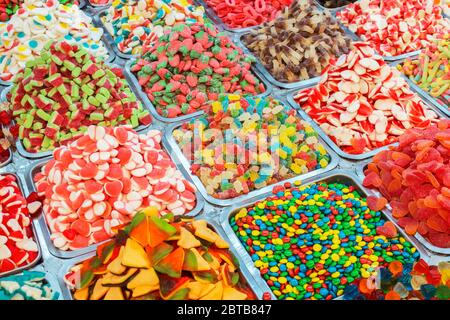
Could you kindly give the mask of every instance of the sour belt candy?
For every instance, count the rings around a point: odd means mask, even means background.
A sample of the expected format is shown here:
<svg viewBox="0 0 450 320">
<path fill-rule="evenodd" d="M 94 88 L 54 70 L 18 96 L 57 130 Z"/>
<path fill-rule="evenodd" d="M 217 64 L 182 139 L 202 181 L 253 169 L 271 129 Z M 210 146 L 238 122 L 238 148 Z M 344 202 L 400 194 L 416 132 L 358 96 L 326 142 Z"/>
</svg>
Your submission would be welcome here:
<svg viewBox="0 0 450 320">
<path fill-rule="evenodd" d="M 38 246 L 34 239 L 30 214 L 27 201 L 22 194 L 17 181 L 13 175 L 4 174 L 0 176 L 0 274 L 21 267 L 26 266 L 34 262 L 38 256 Z M 33 214 L 41 206 L 30 203 Z"/>
<path fill-rule="evenodd" d="M 193 209 L 196 203 L 195 189 L 176 168 L 169 156 L 161 147 L 161 132 L 153 129 L 140 136 L 128 126 L 111 127 L 89 126 L 86 133 L 78 139 L 65 146 L 57 148 L 53 153 L 54 159 L 49 161 L 34 178 L 39 196 L 44 196 L 44 211 L 54 245 L 61 250 L 75 250 L 108 239 L 113 235 L 111 228 L 129 222 L 138 209 L 151 205 L 157 207 L 161 214 L 172 213 L 178 215 L 186 214 Z"/>
<path fill-rule="evenodd" d="M 205 220 L 190 220 L 182 219 L 169 220 L 158 217 L 158 211 L 150 206 L 136 215 L 130 226 L 121 229 L 120 237 L 98 248 L 96 256 L 73 267 L 64 279 L 72 290 L 73 298 L 77 300 L 233 300 L 257 299 L 242 277 L 236 259 L 228 249 L 228 243 L 209 227 Z"/>
<path fill-rule="evenodd" d="M 326 8 L 336 8 L 344 6 L 354 2 L 357 0 L 319 0 L 318 2 L 323 6 Z"/>
<path fill-rule="evenodd" d="M 434 245 L 441 248 L 450 248 L 450 120 L 442 120 L 437 124 L 424 129 L 413 128 L 405 132 L 399 139 L 399 145 L 376 155 L 365 171 L 364 185 L 373 188 L 377 188 L 390 202 L 393 217 L 398 219 L 398 223 L 409 234 L 413 235 L 417 232 Z"/>
<path fill-rule="evenodd" d="M 226 1 L 218 0 L 205 0 L 206 3 L 228 27 L 235 28 L 246 28 L 262 24 L 262 23 L 274 20 L 281 10 L 285 7 L 290 5 L 293 0 L 224 0 Z"/>
<path fill-rule="evenodd" d="M 71 43 L 78 43 L 91 53 L 102 60 L 108 57 L 107 51 L 101 41 L 101 38 L 103 33 L 102 29 L 94 28 L 91 23 L 91 18 L 85 14 L 76 6 L 65 6 L 54 0 L 49 0 L 45 2 L 41 0 L 25 0 L 20 9 L 7 23 L 0 23 L 0 79 L 6 81 L 10 81 L 14 75 L 18 73 L 20 69 L 24 68 L 27 62 L 35 58 L 40 56 L 45 44 L 50 41 L 66 40 Z"/>
<path fill-rule="evenodd" d="M 113 126 L 121 124 L 130 124 L 134 129 L 140 125 L 148 125 L 151 121 L 151 117 L 148 112 L 130 89 L 119 68 L 112 68 L 97 60 L 84 49 L 78 45 L 71 45 L 66 42 L 60 42 L 46 45 L 39 58 L 27 62 L 27 68 L 16 75 L 15 84 L 8 95 L 9 106 L 15 120 L 19 126 L 19 136 L 25 149 L 30 152 L 38 152 L 51 150 L 80 136 L 86 131 L 88 125 Z"/>
<path fill-rule="evenodd" d="M 409 58 L 402 64 L 398 64 L 398 69 L 406 75 L 415 83 L 430 94 L 432 97 L 436 98 L 439 103 L 446 107 L 450 107 L 450 32 L 442 39 L 431 44 L 420 54 L 419 58 Z"/>
<path fill-rule="evenodd" d="M 363 40 L 367 42 L 382 55 L 387 56 L 395 56 L 411 52 L 422 49 L 428 46 L 430 42 L 442 35 L 450 34 L 450 20 L 443 18 L 441 7 L 434 5 L 432 0 L 362 0 L 350 5 L 343 10 L 337 13 L 338 19 Z"/>
<path fill-rule="evenodd" d="M 2 278 L 0 278 L 0 300 L 57 300 L 59 296 L 59 292 L 54 292 L 50 285 L 45 279 L 46 275 L 44 272 L 34 271 L 25 271 L 20 274 Z"/>
<path fill-rule="evenodd" d="M 217 100 L 220 93 L 259 94 L 265 91 L 264 85 L 250 70 L 252 59 L 244 55 L 241 49 L 236 47 L 227 36 L 217 31 L 213 25 L 209 24 L 196 24 L 189 26 L 185 24 L 181 24 L 174 27 L 171 32 L 158 39 L 153 47 L 143 54 L 143 56 L 132 65 L 131 69 L 137 76 L 140 84 L 160 115 L 171 118 L 196 112 L 205 102 Z"/>
<path fill-rule="evenodd" d="M 297 0 L 289 8 L 285 8 L 276 20 L 258 27 L 243 37 L 243 42 L 258 58 L 276 80 L 283 82 L 292 82 L 309 79 L 320 75 L 332 57 L 337 57 L 347 52 L 351 48 L 350 39 L 344 36 L 344 32 L 328 13 L 318 9 L 312 0 Z"/>
<path fill-rule="evenodd" d="M 125 54 L 135 54 L 139 55 L 142 51 L 142 45 L 150 45 L 160 37 L 168 30 L 175 25 L 181 23 L 188 23 L 203 22 L 204 12 L 204 8 L 200 6 L 195 6 L 191 0 L 171 0 L 167 1 L 159 0 L 114 0 L 111 7 L 107 10 L 106 15 L 101 18 L 106 28 L 113 38 L 115 43 L 120 51 Z"/>
<path fill-rule="evenodd" d="M 344 299 L 349 300 L 416 300 L 450 300 L 450 262 L 440 262 L 437 266 L 433 265 L 430 266 L 422 259 L 414 264 L 403 264 L 398 261 L 391 262 L 388 266 L 378 270 L 376 275 L 372 276 L 368 279 L 361 279 L 345 289 L 344 294 Z"/>
<path fill-rule="evenodd" d="M 295 98 L 298 103 L 321 128 L 344 152 L 352 154 L 360 154 L 396 142 L 405 130 L 413 127 L 424 128 L 437 121 L 437 114 L 426 107 L 418 95 L 411 91 L 405 79 L 401 77 L 399 71 L 386 64 L 381 57 L 374 55 L 374 50 L 363 43 L 354 43 L 355 48 L 330 64 L 325 71 L 316 87 L 300 91 Z"/>
<path fill-rule="evenodd" d="M 329 300 L 342 295 L 346 286 L 361 277 L 369 278 L 379 266 L 385 266 L 393 260 L 410 263 L 418 258 L 419 254 L 413 245 L 397 234 L 395 226 L 384 218 L 381 212 L 371 208 L 367 200 L 351 185 L 321 182 L 304 186 L 292 185 L 288 184 L 274 188 L 272 196 L 238 212 L 230 221 L 231 226 L 262 276 L 278 299 L 324 299 Z M 386 235 L 379 229 L 387 224 L 392 224 L 394 233 Z"/>
<path fill-rule="evenodd" d="M 270 98 L 264 98 L 242 97 L 238 95 L 223 95 L 216 101 L 212 102 L 209 112 L 197 119 L 192 120 L 173 132 L 174 137 L 187 158 L 191 161 L 191 171 L 198 176 L 204 185 L 208 194 L 220 199 L 232 198 L 283 180 L 318 169 L 325 168 L 331 159 L 318 139 L 317 134 L 308 123 L 297 118 L 295 110 L 287 108 L 277 100 Z"/>
</svg>

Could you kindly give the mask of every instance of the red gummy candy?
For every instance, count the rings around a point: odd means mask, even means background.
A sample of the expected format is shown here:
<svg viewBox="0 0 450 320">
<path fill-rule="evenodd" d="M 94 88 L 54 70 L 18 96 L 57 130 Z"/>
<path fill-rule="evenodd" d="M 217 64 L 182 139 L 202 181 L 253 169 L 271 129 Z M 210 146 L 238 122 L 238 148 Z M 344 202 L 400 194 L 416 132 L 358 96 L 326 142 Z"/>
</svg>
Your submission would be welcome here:
<svg viewBox="0 0 450 320">
<path fill-rule="evenodd" d="M 369 209 L 375 211 L 379 211 L 383 210 L 386 206 L 387 202 L 387 199 L 383 197 L 368 196 L 367 198 L 367 202 Z"/>
</svg>

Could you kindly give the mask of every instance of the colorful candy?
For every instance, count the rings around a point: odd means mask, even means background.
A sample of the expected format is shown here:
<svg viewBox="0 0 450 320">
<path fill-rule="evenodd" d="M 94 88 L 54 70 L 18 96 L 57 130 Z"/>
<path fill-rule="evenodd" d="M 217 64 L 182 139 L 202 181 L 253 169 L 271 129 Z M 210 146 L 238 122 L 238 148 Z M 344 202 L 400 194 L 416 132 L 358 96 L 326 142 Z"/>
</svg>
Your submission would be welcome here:
<svg viewBox="0 0 450 320">
<path fill-rule="evenodd" d="M 385 266 L 393 260 L 410 263 L 418 258 L 419 254 L 413 246 L 401 236 L 387 237 L 378 233 L 377 228 L 384 225 L 386 221 L 381 212 L 370 210 L 365 198 L 351 185 L 321 182 L 303 186 L 299 181 L 293 185 L 287 184 L 274 188 L 272 196 L 238 212 L 230 221 L 232 228 L 251 257 L 255 266 L 278 299 L 324 299 L 329 300 L 343 294 L 346 287 L 360 277 L 369 278 L 379 266 Z"/>
<path fill-rule="evenodd" d="M 407 58 L 404 63 L 398 65 L 398 69 L 408 76 L 411 80 L 428 93 L 444 106 L 448 108 L 450 104 L 450 32 L 444 38 L 434 42 L 423 51 L 418 58 Z"/>
<path fill-rule="evenodd" d="M 353 3 L 357 0 L 320 0 L 318 1 L 323 7 L 328 8 L 337 8 L 345 6 L 351 3 Z"/>
<path fill-rule="evenodd" d="M 295 111 L 284 106 L 280 101 L 270 98 L 264 98 L 242 97 L 238 95 L 223 95 L 216 101 L 212 102 L 209 112 L 199 118 L 192 120 L 173 132 L 174 137 L 185 155 L 191 162 L 191 171 L 198 176 L 204 185 L 208 194 L 220 199 L 229 199 L 286 179 L 318 169 L 327 167 L 330 161 L 329 155 L 323 145 L 319 142 L 317 134 L 308 123 L 297 118 Z"/>
<path fill-rule="evenodd" d="M 111 0 L 89 0 L 89 2 L 91 5 L 100 6 L 104 6 L 109 4 L 113 1 Z"/>
<path fill-rule="evenodd" d="M 450 33 L 450 21 L 442 17 L 442 9 L 430 0 L 362 0 L 349 5 L 343 10 L 337 13 L 337 18 L 364 41 L 366 41 L 383 56 L 395 56 L 411 52 L 422 49 L 428 46 L 433 40 Z"/>
<path fill-rule="evenodd" d="M 127 54 L 140 55 L 143 50 L 143 46 L 147 47 L 152 44 L 168 30 L 175 25 L 182 23 L 187 23 L 191 24 L 197 22 L 202 23 L 204 18 L 204 8 L 200 6 L 195 6 L 191 0 L 170 0 L 166 1 L 160 0 L 114 0 L 111 7 L 106 11 L 106 15 L 101 18 L 106 28 L 113 38 L 120 52 Z"/>
<path fill-rule="evenodd" d="M 77 43 L 100 59 L 104 59 L 108 58 L 108 53 L 101 40 L 103 32 L 102 29 L 94 28 L 91 23 L 91 18 L 85 14 L 76 6 L 65 6 L 54 0 L 25 0 L 21 7 L 7 23 L 0 23 L 0 79 L 4 81 L 8 81 L 12 80 L 13 76 L 26 66 L 26 63 L 40 56 L 45 45 L 50 41 L 64 40 L 73 43 Z"/>
<path fill-rule="evenodd" d="M 38 152 L 51 150 L 83 135 L 89 125 L 112 126 L 123 124 L 129 124 L 134 128 L 151 123 L 151 116 L 131 90 L 119 68 L 112 68 L 99 61 L 78 45 L 71 45 L 66 42 L 47 44 L 39 58 L 29 61 L 26 69 L 17 74 L 14 86 L 8 95 L 9 106 L 11 110 L 15 121 L 20 125 L 19 136 L 25 149 L 30 152 Z"/>
<path fill-rule="evenodd" d="M 0 278 L 0 300 L 57 300 L 59 296 L 59 292 L 54 292 L 50 285 L 45 279 L 46 275 L 44 272 L 34 271 L 25 271 L 21 274 L 2 278 Z"/>
<path fill-rule="evenodd" d="M 231 28 L 244 28 L 256 26 L 266 22 L 274 20 L 282 9 L 288 6 L 290 6 L 293 0 L 227 0 L 223 1 L 219 0 L 205 0 L 206 4 L 214 11 L 224 24 Z"/>
<path fill-rule="evenodd" d="M 89 126 L 86 133 L 66 146 L 57 148 L 53 153 L 54 159 L 45 164 L 39 173 L 34 176 L 38 194 L 44 198 L 43 209 L 54 246 L 62 250 L 77 250 L 113 237 L 112 227 L 130 222 L 136 211 L 149 205 L 155 206 L 163 214 L 172 213 L 178 215 L 186 214 L 196 206 L 195 188 L 185 179 L 166 153 L 161 147 L 161 132 L 153 129 L 140 136 L 128 126 L 111 127 Z"/>
<path fill-rule="evenodd" d="M 38 246 L 34 239 L 30 214 L 36 212 L 40 207 L 39 203 L 28 203 L 22 194 L 15 176 L 6 174 L 0 175 L 0 274 L 6 272 L 25 266 L 32 264 L 38 257 Z"/>
<path fill-rule="evenodd" d="M 155 44 L 138 60 L 134 62 L 131 69 L 137 76 L 140 84 L 159 114 L 168 118 L 173 118 L 198 111 L 206 102 L 217 100 L 220 93 L 259 94 L 265 91 L 264 85 L 250 70 L 252 59 L 244 55 L 241 49 L 236 47 L 227 36 L 218 32 L 211 23 L 190 25 L 181 24 L 174 27 L 171 32 L 158 39 Z"/>
<path fill-rule="evenodd" d="M 300 91 L 295 97 L 296 101 L 333 141 L 345 152 L 351 154 L 360 154 L 396 142 L 401 135 L 409 128 L 426 128 L 437 121 L 437 116 L 435 112 L 427 108 L 418 95 L 411 91 L 406 81 L 401 77 L 399 72 L 385 63 L 382 58 L 374 54 L 374 50 L 364 43 L 354 43 L 355 48 L 335 61 L 331 62 L 324 72 L 318 85 L 312 88 Z"/>
<path fill-rule="evenodd" d="M 237 260 L 228 249 L 228 243 L 209 227 L 205 220 L 192 221 L 183 219 L 169 220 L 158 217 L 158 210 L 150 206 L 136 215 L 130 226 L 123 228 L 115 239 L 97 249 L 97 255 L 73 267 L 65 277 L 66 282 L 72 290 L 74 299 L 79 300 L 234 300 L 256 299 L 255 295 L 241 277 Z"/>
<path fill-rule="evenodd" d="M 349 300 L 357 299 L 362 300 L 450 300 L 450 262 L 441 262 L 436 266 L 430 266 L 422 259 L 414 264 L 403 264 L 398 261 L 393 261 L 386 267 L 380 268 L 376 274 L 367 279 L 362 279 L 347 287 L 344 291 L 344 299 Z"/>
<path fill-rule="evenodd" d="M 434 245 L 441 248 L 450 248 L 450 130 L 450 120 L 443 119 L 437 124 L 424 129 L 412 128 L 399 137 L 399 145 L 388 150 L 382 151 L 375 156 L 365 171 L 364 186 L 378 189 L 389 201 L 392 208 L 392 215 L 408 234 L 413 235 L 417 232 Z"/>
<path fill-rule="evenodd" d="M 319 9 L 314 5 L 312 0 L 297 0 L 288 8 L 284 9 L 277 19 L 253 30 L 243 37 L 244 44 L 255 54 L 276 80 L 283 82 L 292 82 L 309 79 L 320 75 L 329 62 L 331 58 L 336 57 L 348 52 L 351 40 L 344 36 L 344 32 L 332 18 L 330 14 Z"/>
<path fill-rule="evenodd" d="M 14 138 L 7 129 L 3 128 L 1 128 L 0 133 L 0 166 L 6 162 L 10 157 L 10 148 L 14 140 Z M 7 111 L 0 111 L 0 128 L 2 125 L 2 116 L 7 113 L 5 112 Z M 10 121 L 8 115 L 7 117 L 7 125 Z"/>
</svg>

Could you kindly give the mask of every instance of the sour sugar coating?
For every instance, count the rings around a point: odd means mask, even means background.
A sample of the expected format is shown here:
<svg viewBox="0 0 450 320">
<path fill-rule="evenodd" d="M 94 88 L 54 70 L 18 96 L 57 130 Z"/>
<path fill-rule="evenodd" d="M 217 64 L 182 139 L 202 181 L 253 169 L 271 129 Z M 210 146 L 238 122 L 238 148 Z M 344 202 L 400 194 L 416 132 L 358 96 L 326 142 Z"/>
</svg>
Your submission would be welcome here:
<svg viewBox="0 0 450 320">
<path fill-rule="evenodd" d="M 224 24 L 231 28 L 244 28 L 256 26 L 266 22 L 274 20 L 283 8 L 291 5 L 293 0 L 228 0 L 224 1 L 218 0 L 206 0 L 207 5 L 214 11 Z"/>
<path fill-rule="evenodd" d="M 85 133 L 89 125 L 110 126 L 116 126 L 122 124 L 128 124 L 135 128 L 141 125 L 149 125 L 152 119 L 149 113 L 131 90 L 126 81 L 120 68 L 112 68 L 98 60 L 79 45 L 71 45 L 66 42 L 47 44 L 40 57 L 27 62 L 25 69 L 17 74 L 14 85 L 8 95 L 9 107 L 16 122 L 19 126 L 19 137 L 28 152 L 38 152 L 52 150 L 77 138 Z"/>
<path fill-rule="evenodd" d="M 262 63 L 276 80 L 289 83 L 308 79 L 319 76 L 332 58 L 337 57 L 347 52 L 351 48 L 350 39 L 345 36 L 344 32 L 328 12 L 324 12 L 315 5 L 313 0 L 297 0 L 288 8 L 284 8 L 277 19 L 252 30 L 249 34 L 243 36 L 243 42 Z"/>
<path fill-rule="evenodd" d="M 59 296 L 59 293 L 54 291 L 46 280 L 46 273 L 38 271 L 25 271 L 20 274 L 2 278 L 0 278 L 0 300 L 57 300 Z"/>
<path fill-rule="evenodd" d="M 53 154 L 54 158 L 44 165 L 39 173 L 34 178 L 38 194 L 44 198 L 44 212 L 54 246 L 62 250 L 75 250 L 108 239 L 113 235 L 112 228 L 116 226 L 130 222 L 136 211 L 149 205 L 155 206 L 163 214 L 172 213 L 176 215 L 186 214 L 196 206 L 195 188 L 187 181 L 177 169 L 167 153 L 161 147 L 161 132 L 153 129 L 140 136 L 128 126 L 110 127 L 90 126 L 84 135 L 67 145 L 56 149 Z"/>
<path fill-rule="evenodd" d="M 330 161 L 330 157 L 323 145 L 319 142 L 317 134 L 308 123 L 299 119 L 296 115 L 295 110 L 285 107 L 280 101 L 270 98 L 262 98 L 244 97 L 237 95 L 223 95 L 216 101 L 212 102 L 208 113 L 183 125 L 180 129 L 174 131 L 173 135 L 185 155 L 191 162 L 191 171 L 199 177 L 206 189 L 207 193 L 219 199 L 227 199 L 236 197 L 277 182 L 319 169 L 327 167 Z"/>
<path fill-rule="evenodd" d="M 363 41 L 367 41 L 378 53 L 384 56 L 396 56 L 422 49 L 427 47 L 434 40 L 442 36 L 450 33 L 450 21 L 442 16 L 442 8 L 434 3 L 430 0 L 362 0 L 349 5 L 343 10 L 337 13 L 337 18 L 353 32 L 359 36 Z"/>
<path fill-rule="evenodd" d="M 15 176 L 6 174 L 0 175 L 0 273 L 11 271 L 21 267 L 26 266 L 34 262 L 38 256 L 38 246 L 34 238 L 32 227 L 32 223 L 28 206 L 29 204 L 22 194 Z M 33 213 L 41 206 L 38 202 L 31 205 Z M 1 286 L 1 278 L 0 280 L 0 288 Z"/>
<path fill-rule="evenodd" d="M 318 2 L 323 6 L 326 8 L 337 8 L 345 6 L 352 3 L 356 2 L 356 0 L 319 0 Z"/>
<path fill-rule="evenodd" d="M 433 42 L 420 54 L 418 58 L 407 58 L 404 63 L 398 65 L 398 69 L 411 79 L 411 80 L 437 100 L 442 106 L 450 107 L 450 32 L 441 39 Z"/>
<path fill-rule="evenodd" d="M 255 300 L 256 297 L 240 273 L 238 261 L 229 250 L 229 244 L 208 225 L 206 220 L 172 219 L 160 218 L 156 209 L 149 207 L 136 214 L 130 225 L 120 229 L 120 236 L 97 249 L 97 254 L 92 258 L 74 266 L 64 278 L 72 292 L 74 300 L 247 300 Z"/>
<path fill-rule="evenodd" d="M 77 43 L 91 53 L 100 59 L 104 59 L 108 58 L 107 50 L 101 41 L 103 33 L 102 28 L 94 28 L 92 24 L 92 19 L 85 14 L 75 5 L 62 5 L 58 1 L 52 0 L 45 1 L 41 0 L 25 0 L 21 7 L 12 17 L 8 22 L 0 23 L 0 79 L 4 81 L 11 81 L 14 75 L 24 68 L 27 62 L 40 56 L 44 47 L 47 43 L 62 40 L 68 41 L 72 44 Z"/>
<path fill-rule="evenodd" d="M 245 56 L 240 48 L 236 47 L 226 35 L 218 32 L 214 25 L 207 23 L 203 25 L 197 23 L 193 25 L 180 24 L 174 27 L 171 32 L 164 35 L 139 59 L 132 65 L 131 69 L 137 76 L 140 84 L 159 114 L 170 119 L 198 111 L 206 102 L 217 100 L 220 93 L 231 93 L 256 95 L 265 91 L 264 85 L 250 70 L 253 61 L 251 57 Z"/>
<path fill-rule="evenodd" d="M 321 182 L 305 186 L 287 185 L 274 188 L 272 196 L 249 207 L 241 209 L 230 221 L 232 228 L 247 251 L 264 279 L 278 299 L 298 299 L 329 300 L 342 295 L 346 286 L 361 278 L 369 278 L 378 267 L 385 266 L 393 260 L 410 263 L 418 259 L 419 254 L 411 244 L 396 233 L 385 236 L 381 229 L 387 222 L 381 212 L 371 210 L 365 198 L 350 185 Z"/>
<path fill-rule="evenodd" d="M 194 5 L 192 0 L 132 0 L 114 0 L 110 8 L 107 9 L 106 15 L 101 18 L 106 28 L 113 38 L 120 52 L 127 54 L 140 55 L 145 47 L 151 46 L 155 41 L 176 24 L 185 23 L 191 24 L 197 22 L 203 23 L 204 19 L 204 7 Z"/>
<path fill-rule="evenodd" d="M 409 234 L 413 235 L 417 232 L 434 245 L 441 248 L 450 248 L 450 120 L 442 120 L 437 124 L 424 129 L 413 128 L 405 132 L 399 139 L 399 145 L 390 149 L 377 154 L 364 172 L 366 177 L 363 182 L 366 187 L 377 188 L 390 202 L 393 217 L 397 219 L 398 224 Z"/>
<path fill-rule="evenodd" d="M 408 128 L 426 128 L 437 121 L 438 115 L 426 106 L 417 94 L 411 91 L 405 79 L 401 77 L 399 71 L 385 63 L 381 57 L 374 54 L 374 50 L 364 43 L 354 43 L 355 48 L 348 53 L 331 62 L 324 72 L 318 85 L 312 88 L 300 91 L 294 98 L 300 106 L 343 151 L 350 154 L 361 154 L 395 142 Z"/>
</svg>

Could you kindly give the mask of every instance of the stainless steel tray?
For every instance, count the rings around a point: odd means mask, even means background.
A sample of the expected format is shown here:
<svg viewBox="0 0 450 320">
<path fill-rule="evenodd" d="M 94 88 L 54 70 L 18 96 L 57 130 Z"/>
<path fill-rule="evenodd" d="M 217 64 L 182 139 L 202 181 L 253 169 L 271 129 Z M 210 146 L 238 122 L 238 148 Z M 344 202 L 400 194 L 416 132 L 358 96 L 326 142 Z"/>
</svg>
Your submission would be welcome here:
<svg viewBox="0 0 450 320">
<path fill-rule="evenodd" d="M 286 182 L 290 182 L 301 179 L 306 179 L 334 169 L 338 164 L 339 161 L 337 155 L 327 147 L 327 146 L 319 135 L 319 142 L 321 142 L 331 158 L 327 167 L 315 170 L 292 178 L 286 179 L 262 188 L 251 191 L 248 194 L 229 199 L 219 199 L 208 194 L 202 182 L 195 174 L 191 173 L 190 167 L 191 167 L 190 161 L 186 158 L 174 138 L 172 134 L 174 130 L 184 124 L 185 122 L 172 124 L 167 127 L 163 141 L 165 146 L 176 160 L 181 164 L 194 182 L 197 188 L 205 199 L 210 203 L 222 207 L 228 206 L 242 202 L 257 196 L 270 190 L 276 185 L 280 185 Z M 286 107 L 290 107 L 281 99 L 280 100 Z"/>
<path fill-rule="evenodd" d="M 254 276 L 257 283 L 263 290 L 270 292 L 273 299 L 277 299 L 264 279 L 260 276 L 260 272 L 255 266 L 249 254 L 240 241 L 231 227 L 230 222 L 231 217 L 237 214 L 241 208 L 246 208 L 272 195 L 272 192 L 265 192 L 252 199 L 250 199 L 239 204 L 236 204 L 223 210 L 220 217 L 220 223 L 230 240 L 232 245 L 240 255 L 250 272 Z M 357 191 L 363 196 L 369 195 L 365 188 L 359 183 L 358 178 L 353 172 L 345 170 L 333 170 L 333 171 L 311 178 L 305 180 L 302 184 L 304 186 L 317 182 L 324 181 L 329 183 L 338 182 L 344 183 L 355 186 Z M 399 232 L 403 237 L 414 245 L 422 258 L 425 260 L 430 261 L 431 257 L 423 248 L 417 240 L 409 237 L 393 220 L 389 215 L 385 209 L 382 212 L 387 220 L 392 221 L 396 226 Z"/>
<path fill-rule="evenodd" d="M 31 268 L 38 264 L 42 258 L 41 244 L 40 244 L 35 227 L 33 220 L 35 220 L 31 217 L 30 217 L 32 233 L 33 233 L 33 238 L 37 245 L 38 250 L 38 254 L 35 260 L 32 262 L 28 264 L 10 271 L 4 272 L 0 272 L 0 278 L 6 276 L 14 274 L 19 273 L 24 270 L 30 269 Z M 24 183 L 21 179 L 18 174 L 11 172 L 0 172 L 0 176 L 7 175 L 11 175 L 15 177 L 20 191 L 23 197 L 26 198 L 27 196 L 26 191 L 24 188 Z"/>
<path fill-rule="evenodd" d="M 172 123 L 183 121 L 187 120 L 200 115 L 204 113 L 204 111 L 199 111 L 192 113 L 173 118 L 169 118 L 161 116 L 156 109 L 154 105 L 150 100 L 147 95 L 142 89 L 142 88 L 133 72 L 131 70 L 131 66 L 136 60 L 129 60 L 126 64 L 124 69 L 124 73 L 128 81 L 133 89 L 135 93 L 145 104 L 150 111 L 153 117 L 161 122 Z M 256 77 L 265 85 L 266 91 L 256 96 L 260 97 L 265 97 L 270 95 L 273 91 L 273 87 L 259 74 L 255 70 L 253 65 L 251 69 Z"/>
</svg>

